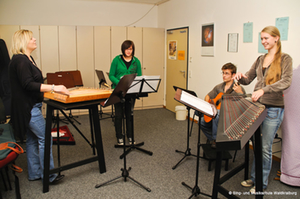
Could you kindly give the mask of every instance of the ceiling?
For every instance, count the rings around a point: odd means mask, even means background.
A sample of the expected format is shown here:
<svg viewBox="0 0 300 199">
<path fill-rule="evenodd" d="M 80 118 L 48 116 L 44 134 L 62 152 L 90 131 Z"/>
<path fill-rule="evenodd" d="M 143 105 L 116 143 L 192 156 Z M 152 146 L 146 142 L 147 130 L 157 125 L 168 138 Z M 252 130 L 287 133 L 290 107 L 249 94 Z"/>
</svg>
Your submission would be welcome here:
<svg viewBox="0 0 300 199">
<path fill-rule="evenodd" d="M 95 1 L 111 1 L 124 2 L 139 3 L 146 4 L 159 5 L 168 1 L 171 1 L 169 0 L 92 0 Z"/>
</svg>

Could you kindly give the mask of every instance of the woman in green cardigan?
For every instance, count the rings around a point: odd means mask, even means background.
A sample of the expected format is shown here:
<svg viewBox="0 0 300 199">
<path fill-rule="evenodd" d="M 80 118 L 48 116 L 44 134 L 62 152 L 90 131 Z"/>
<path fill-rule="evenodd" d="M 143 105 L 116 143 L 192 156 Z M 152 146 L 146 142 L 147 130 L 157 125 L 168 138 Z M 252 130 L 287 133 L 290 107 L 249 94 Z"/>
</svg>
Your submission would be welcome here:
<svg viewBox="0 0 300 199">
<path fill-rule="evenodd" d="M 134 56 L 135 48 L 134 44 L 131 40 L 127 40 L 122 43 L 121 48 L 122 54 L 116 56 L 113 60 L 110 68 L 109 77 L 112 83 L 113 83 L 112 87 L 114 89 L 124 75 L 132 74 L 136 73 L 138 77 L 142 75 L 141 64 L 139 60 Z M 134 106 L 135 102 L 135 98 L 125 98 L 125 106 L 126 128 L 126 134 L 130 145 L 132 142 L 133 127 L 132 125 L 131 116 Z M 120 146 L 124 144 L 122 133 L 122 105 L 120 101 L 119 103 L 115 104 L 115 128 L 117 141 Z"/>
</svg>

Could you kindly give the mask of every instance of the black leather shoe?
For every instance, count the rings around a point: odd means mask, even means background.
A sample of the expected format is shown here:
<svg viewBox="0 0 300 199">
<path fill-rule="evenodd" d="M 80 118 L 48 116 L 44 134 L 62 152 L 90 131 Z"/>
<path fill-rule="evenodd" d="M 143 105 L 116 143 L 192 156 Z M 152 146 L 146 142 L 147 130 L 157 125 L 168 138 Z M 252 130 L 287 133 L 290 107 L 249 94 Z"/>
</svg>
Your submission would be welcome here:
<svg viewBox="0 0 300 199">
<path fill-rule="evenodd" d="M 66 176 L 63 175 L 59 175 L 51 182 L 49 183 L 51 184 L 56 184 Z"/>
</svg>

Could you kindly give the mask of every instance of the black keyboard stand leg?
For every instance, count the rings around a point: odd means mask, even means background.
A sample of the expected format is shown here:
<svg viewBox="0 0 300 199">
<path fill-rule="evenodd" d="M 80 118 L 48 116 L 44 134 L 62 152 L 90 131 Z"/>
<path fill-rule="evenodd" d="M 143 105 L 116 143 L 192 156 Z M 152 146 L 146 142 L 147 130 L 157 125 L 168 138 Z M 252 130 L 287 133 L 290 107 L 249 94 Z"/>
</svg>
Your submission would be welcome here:
<svg viewBox="0 0 300 199">
<path fill-rule="evenodd" d="M 175 152 L 184 154 L 184 156 L 176 165 L 171 168 L 174 170 L 175 170 L 180 163 L 187 157 L 191 156 L 198 157 L 195 155 L 191 154 L 191 148 L 189 146 L 189 138 L 191 135 L 192 130 L 193 126 L 193 122 L 190 129 L 190 107 L 187 107 L 188 111 L 188 117 L 187 121 L 188 119 L 187 130 L 187 147 L 185 152 L 177 150 L 175 150 Z M 195 114 L 194 113 L 193 120 L 194 121 Z"/>
<path fill-rule="evenodd" d="M 71 109 L 69 113 L 69 117 L 72 121 L 73 120 L 79 124 L 80 125 L 82 124 L 77 120 L 74 118 L 79 116 L 73 116 L 71 111 Z"/>
<path fill-rule="evenodd" d="M 119 176 L 101 184 L 98 184 L 94 187 L 97 188 L 98 188 L 110 183 L 118 179 L 123 178 L 125 183 L 127 180 L 127 178 L 131 180 L 144 189 L 149 192 L 151 192 L 151 189 L 145 186 L 137 181 L 133 178 L 129 176 L 129 172 L 131 169 L 131 167 L 130 166 L 127 170 L 126 163 L 126 155 L 124 155 L 123 161 L 125 167 L 121 168 L 122 174 Z M 123 140 L 125 140 L 125 127 L 124 116 L 123 119 Z M 126 146 L 124 142 L 124 145 L 122 145 L 123 150 L 123 154 L 125 154 L 126 151 Z M 124 104 L 122 100 L 121 101 L 123 104 L 123 116 L 124 114 Z"/>
<path fill-rule="evenodd" d="M 197 152 L 197 156 L 196 173 L 195 186 L 193 188 L 189 186 L 184 182 L 182 182 L 182 185 L 192 190 L 192 194 L 189 198 L 189 199 L 193 197 L 194 195 L 195 197 L 201 194 L 206 196 L 208 197 L 212 197 L 212 196 L 202 192 L 201 191 L 198 185 L 199 168 L 200 152 L 200 145 L 201 147 L 200 140 L 200 128 L 201 130 L 200 122 L 198 122 L 198 135 Z M 200 116 L 202 115 L 199 115 L 199 118 L 201 118 Z"/>
</svg>

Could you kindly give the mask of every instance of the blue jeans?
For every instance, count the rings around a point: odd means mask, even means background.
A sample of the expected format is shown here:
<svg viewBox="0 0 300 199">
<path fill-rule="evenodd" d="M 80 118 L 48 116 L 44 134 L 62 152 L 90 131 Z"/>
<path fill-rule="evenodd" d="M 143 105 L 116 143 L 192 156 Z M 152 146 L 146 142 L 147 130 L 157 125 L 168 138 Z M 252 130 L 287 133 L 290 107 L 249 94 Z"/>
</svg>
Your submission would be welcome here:
<svg viewBox="0 0 300 199">
<path fill-rule="evenodd" d="M 260 129 L 262 136 L 262 144 L 263 174 L 263 189 L 266 189 L 268 184 L 268 177 L 271 169 L 272 163 L 272 146 L 274 138 L 282 122 L 284 114 L 284 108 L 283 108 L 269 107 L 271 108 L 267 108 L 267 115 L 260 127 Z M 255 184 L 255 160 L 254 160 L 252 165 L 251 174 L 251 179 Z"/>
<path fill-rule="evenodd" d="M 43 178 L 44 164 L 44 155 L 45 133 L 45 120 L 43 117 L 41 110 L 42 103 L 38 103 L 36 104 L 35 104 L 31 111 L 31 119 L 29 124 L 29 128 L 27 131 L 26 149 L 28 169 L 28 179 L 30 180 L 34 180 L 38 179 Z M 51 150 L 50 151 L 50 169 L 54 169 L 54 163 L 52 154 L 52 150 Z M 49 177 L 49 181 L 51 182 L 56 178 L 57 174 L 51 174 Z M 51 149 L 52 149 L 52 140 L 51 142 Z"/>
<path fill-rule="evenodd" d="M 205 135 L 209 141 L 216 140 L 217 132 L 219 117 L 219 109 L 216 116 L 216 117 L 211 120 L 210 122 L 206 123 L 204 120 L 203 113 L 200 121 L 201 131 L 202 129 L 202 131 Z M 199 116 L 199 114 L 197 113 L 195 114 Z"/>
</svg>

